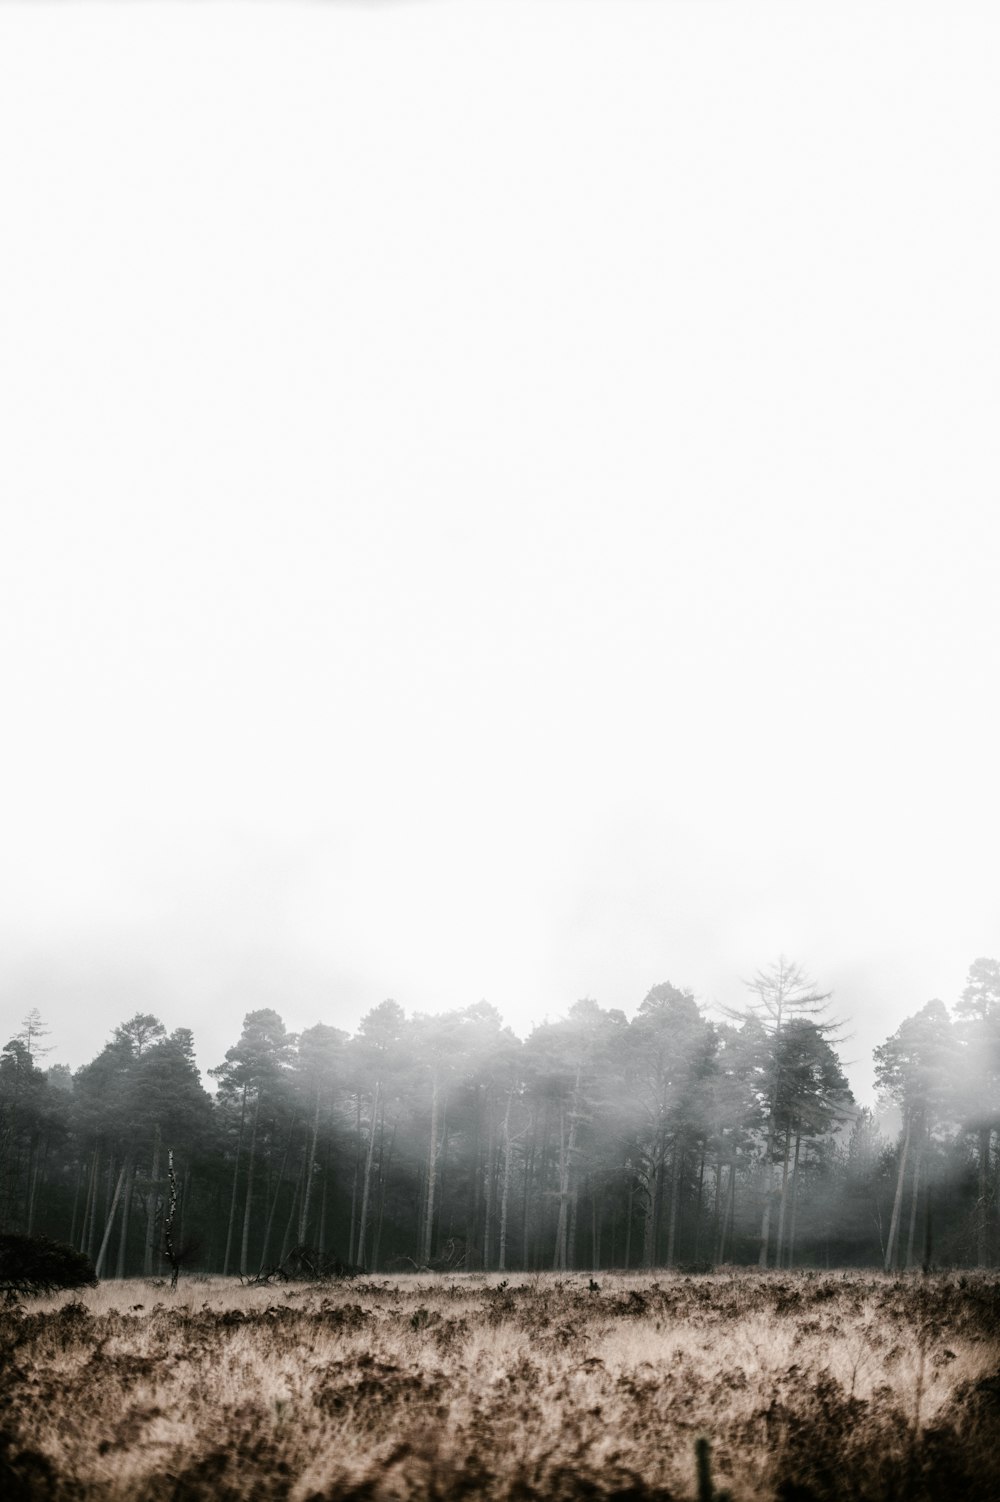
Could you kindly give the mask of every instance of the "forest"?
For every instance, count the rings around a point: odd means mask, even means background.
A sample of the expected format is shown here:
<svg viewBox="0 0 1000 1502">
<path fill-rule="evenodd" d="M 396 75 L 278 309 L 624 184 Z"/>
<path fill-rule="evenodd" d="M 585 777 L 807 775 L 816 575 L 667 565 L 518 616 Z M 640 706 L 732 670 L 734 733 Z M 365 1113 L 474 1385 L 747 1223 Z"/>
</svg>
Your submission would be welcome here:
<svg viewBox="0 0 1000 1502">
<path fill-rule="evenodd" d="M 630 1019 L 587 998 L 520 1041 L 484 1001 L 444 1015 L 411 1015 L 391 999 L 370 1010 L 353 1036 L 322 1022 L 293 1036 L 275 1009 L 253 1011 L 205 1086 L 196 1064 L 193 1033 L 141 1012 L 122 1022 L 95 1058 L 75 1071 L 45 1064 L 48 1029 L 35 1009 L 0 1054 L 0 1228 L 68 1242 L 92 1258 L 103 1279 L 164 1274 L 163 1226 L 173 1189 L 175 1257 L 183 1271 L 254 1278 L 286 1263 L 299 1249 L 365 1272 L 650 1269 L 701 1271 L 726 1264 L 766 1267 L 993 1267 L 998 1260 L 997 1182 L 1000 1123 L 1000 961 L 977 958 L 952 1009 L 936 998 L 913 1013 L 875 1050 L 879 1113 L 855 1103 L 841 1061 L 843 1027 L 830 1015 L 831 999 L 784 958 L 753 976 L 744 1008 L 710 1016 L 689 991 L 664 982 L 653 987 Z"/>
</svg>

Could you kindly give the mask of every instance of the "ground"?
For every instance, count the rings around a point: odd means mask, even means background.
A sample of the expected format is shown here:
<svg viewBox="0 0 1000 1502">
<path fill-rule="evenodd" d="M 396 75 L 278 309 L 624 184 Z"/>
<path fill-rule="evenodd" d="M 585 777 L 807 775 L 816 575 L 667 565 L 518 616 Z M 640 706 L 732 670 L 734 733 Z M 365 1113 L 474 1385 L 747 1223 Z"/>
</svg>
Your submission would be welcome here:
<svg viewBox="0 0 1000 1502">
<path fill-rule="evenodd" d="M 892 1278 L 866 1273 L 756 1273 L 735 1269 L 707 1275 L 414 1275 L 254 1289 L 217 1278 L 183 1280 L 175 1293 L 155 1282 L 106 1283 L 84 1294 L 31 1300 L 0 1315 L 0 1489 L 11 1502 L 148 1499 L 152 1502 L 353 1502 L 427 1498 L 556 1499 L 679 1502 L 698 1497 L 694 1446 L 701 1436 L 711 1443 L 712 1488 L 739 1502 L 896 1502 L 906 1498 L 972 1502 L 1000 1497 L 1000 1280 L 983 1275 Z"/>
</svg>

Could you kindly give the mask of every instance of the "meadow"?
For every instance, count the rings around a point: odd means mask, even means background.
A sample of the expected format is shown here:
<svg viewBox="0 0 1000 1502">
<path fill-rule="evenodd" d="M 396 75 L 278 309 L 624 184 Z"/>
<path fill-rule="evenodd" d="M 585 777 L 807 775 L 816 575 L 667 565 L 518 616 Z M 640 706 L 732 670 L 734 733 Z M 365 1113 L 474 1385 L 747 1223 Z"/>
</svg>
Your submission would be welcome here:
<svg viewBox="0 0 1000 1502">
<path fill-rule="evenodd" d="M 148 1502 L 370 1502 L 462 1498 L 669 1502 L 729 1494 L 734 1502 L 891 1502 L 895 1499 L 993 1499 L 1000 1495 L 1000 1281 L 982 1274 L 892 1278 L 868 1273 L 759 1273 L 736 1269 L 703 1275 L 410 1275 L 255 1288 L 220 1279 L 184 1279 L 175 1293 L 154 1279 L 106 1283 L 87 1293 L 34 1299 L 0 1313 L 0 1491 L 9 1501 Z M 704 1437 L 710 1444 L 711 1478 L 697 1472 L 696 1445 Z"/>
</svg>

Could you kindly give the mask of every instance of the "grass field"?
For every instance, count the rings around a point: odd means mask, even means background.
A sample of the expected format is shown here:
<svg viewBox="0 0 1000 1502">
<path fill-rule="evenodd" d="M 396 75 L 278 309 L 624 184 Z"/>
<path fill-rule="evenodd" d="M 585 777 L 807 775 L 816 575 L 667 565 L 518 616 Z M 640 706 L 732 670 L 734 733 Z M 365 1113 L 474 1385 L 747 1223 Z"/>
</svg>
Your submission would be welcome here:
<svg viewBox="0 0 1000 1502">
<path fill-rule="evenodd" d="M 0 1492 L 11 1502 L 141 1498 L 161 1502 L 482 1497 L 500 1499 L 696 1499 L 695 1441 L 710 1439 L 713 1489 L 730 1492 L 734 1502 L 929 1498 L 949 1501 L 1000 1497 L 1000 1281 L 983 1276 L 895 1279 L 866 1274 L 753 1274 L 736 1269 L 705 1276 L 566 1276 L 411 1276 L 282 1288 L 248 1288 L 220 1279 L 184 1281 L 177 1293 L 147 1282 L 108 1283 L 85 1295 L 35 1300 L 0 1315 Z"/>
</svg>

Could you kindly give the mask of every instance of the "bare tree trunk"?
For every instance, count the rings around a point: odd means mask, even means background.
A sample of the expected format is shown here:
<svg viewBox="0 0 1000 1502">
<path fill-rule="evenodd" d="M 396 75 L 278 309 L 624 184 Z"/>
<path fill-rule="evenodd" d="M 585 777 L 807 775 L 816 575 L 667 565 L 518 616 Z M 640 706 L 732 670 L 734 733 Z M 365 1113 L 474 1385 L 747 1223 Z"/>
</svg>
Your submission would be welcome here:
<svg viewBox="0 0 1000 1502">
<path fill-rule="evenodd" d="M 774 1153 L 776 1129 L 776 1117 L 779 1086 L 777 1061 L 783 1023 L 783 997 L 778 997 L 773 1043 L 775 1064 L 769 1106 L 767 1142 L 764 1176 L 764 1186 L 765 1192 L 761 1226 L 758 1265 L 763 1269 L 768 1267 L 770 1226 L 774 1191 Z"/>
<path fill-rule="evenodd" d="M 682 1158 L 679 1144 L 675 1140 L 672 1161 L 666 1264 L 668 1268 L 672 1268 L 674 1263 L 679 1186 Z"/>
<path fill-rule="evenodd" d="M 38 1151 L 37 1146 L 33 1145 L 29 1160 L 27 1191 L 26 1222 L 26 1234 L 30 1236 L 33 1230 L 38 1174 Z"/>
<path fill-rule="evenodd" d="M 718 1250 L 721 1227 L 722 1187 L 722 1174 L 721 1147 L 716 1156 L 716 1161 L 714 1167 L 714 1200 L 712 1214 L 712 1226 L 713 1230 L 710 1255 L 718 1262 Z"/>
<path fill-rule="evenodd" d="M 292 1238 L 296 1212 L 304 1186 L 305 1154 L 303 1154 L 303 1166 L 297 1178 L 291 1206 L 282 1242 L 279 1258 L 279 1264 L 283 1264 L 288 1256 L 292 1248 Z"/>
<path fill-rule="evenodd" d="M 81 1157 L 78 1166 L 72 1209 L 69 1244 L 75 1247 L 77 1243 L 76 1237 L 79 1202 L 84 1170 L 83 1158 Z"/>
<path fill-rule="evenodd" d="M 131 1206 L 133 1197 L 134 1183 L 134 1166 L 130 1166 L 127 1176 L 124 1191 L 116 1272 L 117 1280 L 123 1280 L 125 1276 L 127 1248 L 127 1240 Z"/>
<path fill-rule="evenodd" d="M 423 1237 L 420 1260 L 425 1266 L 430 1264 L 433 1246 L 433 1218 L 434 1212 L 438 1146 L 437 1142 L 439 1107 L 439 1087 L 436 1072 L 432 1078 L 431 1114 Z"/>
<path fill-rule="evenodd" d="M 102 1276 L 107 1249 L 115 1216 L 125 1180 L 128 1165 L 126 1159 L 120 1170 L 115 1190 L 111 1202 L 95 1267 L 95 1271 L 98 1278 Z"/>
<path fill-rule="evenodd" d="M 292 1142 L 296 1123 L 293 1121 L 286 1140 L 286 1144 L 273 1193 L 261 1249 L 258 1272 L 263 1272 L 265 1267 L 278 1203 L 284 1183 L 284 1176 Z"/>
<path fill-rule="evenodd" d="M 566 1163 L 565 1103 L 561 1098 L 559 1104 L 558 1212 L 553 1258 L 553 1270 L 564 1270 L 566 1266 L 566 1219 L 567 1215 L 566 1192 L 567 1180 Z"/>
<path fill-rule="evenodd" d="M 146 1213 L 146 1233 L 143 1270 L 145 1277 L 150 1278 L 153 1272 L 153 1257 L 155 1240 L 156 1212 L 158 1201 L 158 1184 L 160 1165 L 160 1147 L 161 1139 L 160 1128 L 157 1123 L 154 1133 L 154 1142 L 151 1166 L 150 1183 L 147 1194 Z"/>
<path fill-rule="evenodd" d="M 482 1087 L 477 1084 L 475 1088 L 475 1106 L 473 1113 L 474 1126 L 471 1147 L 468 1154 L 471 1182 L 471 1189 L 466 1198 L 465 1211 L 465 1231 L 466 1259 L 465 1266 L 471 1270 L 481 1270 L 482 1232 L 481 1209 L 486 1170 L 483 1159 L 482 1142 Z M 444 1200 L 443 1183 L 439 1197 Z"/>
<path fill-rule="evenodd" d="M 797 1131 L 796 1135 L 791 1194 L 791 1216 L 787 1260 L 786 1264 L 790 1269 L 793 1264 L 796 1233 L 801 1137 L 801 1132 Z"/>
<path fill-rule="evenodd" d="M 173 1229 L 178 1200 L 176 1176 L 174 1165 L 173 1149 L 168 1149 L 168 1190 L 167 1205 L 163 1228 L 163 1243 L 171 1268 L 171 1289 L 176 1289 L 180 1268 L 180 1256 L 173 1234 Z"/>
<path fill-rule="evenodd" d="M 483 1252 L 483 1268 L 490 1271 L 493 1258 L 493 1229 L 496 1165 L 496 1132 L 494 1103 L 491 1090 L 487 1098 L 488 1121 L 484 1203 Z"/>
<path fill-rule="evenodd" d="M 703 1140 L 701 1147 L 695 1213 L 693 1249 L 693 1260 L 695 1264 L 699 1262 L 705 1165 L 706 1161 L 706 1145 Z"/>
<path fill-rule="evenodd" d="M 28 1178 L 26 1216 L 25 1229 L 28 1236 L 32 1235 L 33 1230 L 38 1178 L 37 1150 L 32 1154 Z"/>
<path fill-rule="evenodd" d="M 789 1121 L 786 1127 L 783 1155 L 779 1213 L 775 1250 L 775 1267 L 780 1269 L 782 1265 L 784 1242 L 784 1230 L 786 1213 L 789 1157 L 791 1126 Z"/>
<path fill-rule="evenodd" d="M 650 1163 L 647 1190 L 647 1203 L 643 1239 L 643 1264 L 646 1269 L 654 1267 L 656 1246 L 656 1230 L 660 1171 L 663 1148 L 660 1137 L 656 1137 Z"/>
<path fill-rule="evenodd" d="M 909 1153 L 911 1137 L 911 1120 L 907 1116 L 903 1145 L 900 1160 L 895 1194 L 885 1257 L 884 1268 L 886 1272 L 891 1271 L 895 1262 L 905 1176 Z"/>
<path fill-rule="evenodd" d="M 244 1133 L 247 1087 L 244 1083 L 242 1094 L 240 1121 L 234 1165 L 232 1190 L 224 1257 L 223 1276 L 228 1276 L 236 1210 L 239 1165 Z"/>
<path fill-rule="evenodd" d="M 771 1158 L 771 1150 L 769 1146 L 764 1172 L 764 1200 L 760 1236 L 760 1247 L 758 1259 L 758 1266 L 762 1269 L 766 1269 L 769 1261 L 769 1249 L 770 1227 L 773 1193 L 773 1166 Z"/>
<path fill-rule="evenodd" d="M 365 1268 L 365 1249 L 370 1199 L 371 1178 L 374 1153 L 377 1120 L 380 1100 L 381 1082 L 377 1080 L 372 1098 L 371 1117 L 364 1172 L 360 1222 L 358 1230 L 358 1246 L 356 1260 L 358 1266 Z"/>
<path fill-rule="evenodd" d="M 329 1147 L 324 1157 L 317 1243 L 317 1248 L 321 1256 L 325 1254 L 326 1240 L 327 1208 L 329 1168 Z"/>
<path fill-rule="evenodd" d="M 384 1099 L 380 1135 L 380 1145 L 378 1179 L 379 1191 L 379 1200 L 372 1256 L 372 1271 L 377 1271 L 379 1266 L 388 1173 L 392 1160 L 398 1125 L 398 1118 L 394 1121 L 387 1155 L 385 1151 L 384 1140 Z"/>
<path fill-rule="evenodd" d="M 187 1213 L 187 1207 L 191 1201 L 191 1180 L 192 1172 L 190 1163 L 185 1163 L 183 1181 L 180 1194 L 180 1217 L 178 1237 L 182 1250 L 185 1246 L 185 1217 Z M 162 1276 L 162 1257 L 159 1261 L 160 1272 Z"/>
<path fill-rule="evenodd" d="M 908 1270 L 914 1263 L 914 1253 L 915 1235 L 920 1179 L 923 1154 L 923 1146 L 921 1142 L 916 1147 L 914 1154 L 914 1163 L 912 1176 L 911 1201 L 905 1266 Z"/>
<path fill-rule="evenodd" d="M 725 1240 L 725 1224 L 728 1213 L 728 1185 L 724 1194 L 721 1189 L 722 1163 L 717 1164 L 717 1237 L 715 1251 L 715 1259 L 716 1265 L 720 1264 L 723 1260 Z M 730 1164 L 730 1176 L 733 1171 Z"/>
<path fill-rule="evenodd" d="M 992 1128 L 984 1125 L 979 1133 L 978 1170 L 977 1237 L 977 1266 L 982 1269 L 989 1265 L 988 1244 L 988 1178 L 992 1132 Z"/>
<path fill-rule="evenodd" d="M 502 1131 L 503 1137 L 503 1161 L 501 1189 L 498 1266 L 500 1272 L 506 1271 L 506 1256 L 512 1159 L 512 1146 L 510 1132 L 510 1118 L 513 1093 L 513 1088 L 508 1095 Z"/>
<path fill-rule="evenodd" d="M 567 1269 L 571 1271 L 575 1271 L 577 1263 L 576 1254 L 578 1219 L 578 1186 L 574 1185 L 570 1193 L 569 1227 L 568 1236 Z"/>
<path fill-rule="evenodd" d="M 307 1234 L 312 1188 L 317 1152 L 320 1117 L 320 1091 L 317 1087 L 312 1135 L 309 1149 L 303 1197 L 298 1230 L 298 1238 L 300 1245 L 305 1244 Z"/>
<path fill-rule="evenodd" d="M 525 1168 L 523 1200 L 522 1237 L 522 1266 L 526 1271 L 530 1265 L 531 1241 L 531 1191 L 534 1179 L 537 1144 L 537 1109 L 533 1109 L 531 1116 L 531 1141 L 530 1150 L 526 1158 Z"/>
<path fill-rule="evenodd" d="M 92 1257 L 93 1251 L 95 1213 L 96 1209 L 97 1185 L 99 1174 L 99 1149 L 95 1147 L 87 1180 L 87 1187 L 85 1197 L 83 1223 L 80 1236 L 79 1250 Z"/>
<path fill-rule="evenodd" d="M 246 1194 L 243 1219 L 240 1264 L 240 1276 L 247 1277 L 248 1265 L 249 1238 L 256 1160 L 256 1139 L 259 1114 L 260 1094 L 259 1089 L 255 1098 L 249 1155 Z"/>
<path fill-rule="evenodd" d="M 360 1175 L 361 1151 L 361 1094 L 360 1088 L 356 1094 L 355 1146 L 355 1158 L 352 1188 L 349 1239 L 348 1262 L 357 1266 L 356 1227 L 357 1204 Z"/>
<path fill-rule="evenodd" d="M 416 1197 L 417 1211 L 416 1236 L 414 1243 L 414 1253 L 413 1260 L 415 1264 L 419 1264 L 424 1240 L 424 1220 L 426 1208 L 426 1188 L 427 1166 L 426 1159 L 422 1158 L 417 1167 Z"/>
<path fill-rule="evenodd" d="M 723 1263 L 725 1259 L 727 1236 L 731 1234 L 734 1222 L 735 1198 L 736 1161 L 734 1156 L 730 1162 L 727 1188 L 725 1196 L 717 1259 L 717 1263 Z"/>
</svg>

